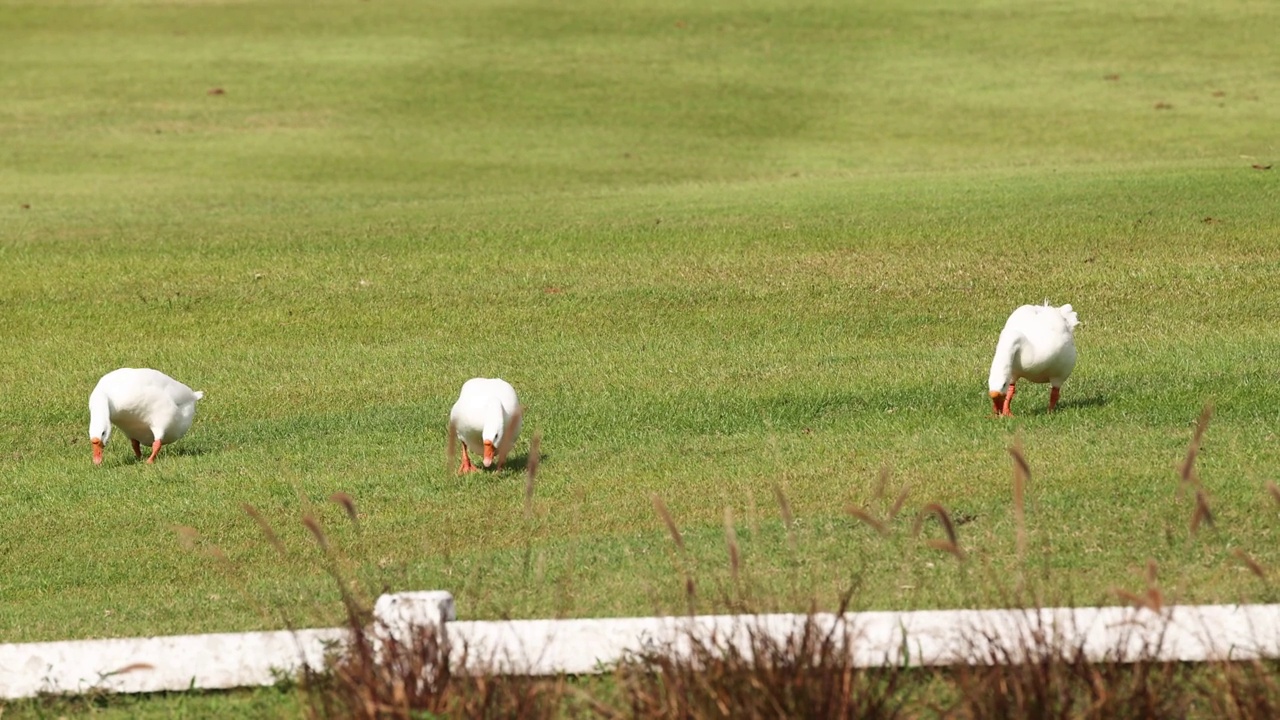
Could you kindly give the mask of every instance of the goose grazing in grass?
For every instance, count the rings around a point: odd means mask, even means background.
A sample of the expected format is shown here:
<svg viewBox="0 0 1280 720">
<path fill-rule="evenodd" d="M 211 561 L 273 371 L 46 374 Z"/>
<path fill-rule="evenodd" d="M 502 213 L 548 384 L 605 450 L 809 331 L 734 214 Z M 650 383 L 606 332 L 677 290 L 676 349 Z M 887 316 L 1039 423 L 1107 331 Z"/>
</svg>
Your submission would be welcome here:
<svg viewBox="0 0 1280 720">
<path fill-rule="evenodd" d="M 141 444 L 150 445 L 151 453 L 146 462 L 153 464 L 162 445 L 178 441 L 188 430 L 194 420 L 196 401 L 203 397 L 203 392 L 197 391 L 159 371 L 147 368 L 120 368 L 104 375 L 96 385 L 89 397 L 90 422 L 89 434 L 93 450 L 93 463 L 102 464 L 103 448 L 108 443 L 113 424 L 129 437 L 136 457 L 142 458 Z"/>
<path fill-rule="evenodd" d="M 470 461 L 469 450 L 483 447 L 483 467 L 488 468 L 497 463 L 497 468 L 501 469 L 507 453 L 514 444 L 521 426 L 523 409 L 518 402 L 516 393 L 511 384 L 499 378 L 473 378 L 464 383 L 457 401 L 450 411 L 449 442 L 451 456 L 453 452 L 455 438 L 462 443 L 461 474 L 479 469 Z"/>
<path fill-rule="evenodd" d="M 1015 393 L 1015 382 L 1020 379 L 1051 384 L 1049 411 L 1056 410 L 1062 384 L 1070 376 L 1077 358 L 1072 331 L 1079 321 L 1070 304 L 1054 308 L 1047 303 L 1043 306 L 1025 305 L 1017 308 L 1009 317 L 999 337 L 989 377 L 989 394 L 997 415 L 1011 416 L 1011 403 Z"/>
</svg>

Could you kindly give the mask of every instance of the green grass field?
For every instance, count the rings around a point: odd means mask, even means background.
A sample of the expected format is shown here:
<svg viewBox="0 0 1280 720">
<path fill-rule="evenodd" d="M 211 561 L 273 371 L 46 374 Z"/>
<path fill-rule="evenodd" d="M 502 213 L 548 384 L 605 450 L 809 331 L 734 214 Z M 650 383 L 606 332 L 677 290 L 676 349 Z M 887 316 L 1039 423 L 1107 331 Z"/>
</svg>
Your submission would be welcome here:
<svg viewBox="0 0 1280 720">
<path fill-rule="evenodd" d="M 1280 158 L 1279 5 L 1265 0 L 730 2 L 23 2 L 0 0 L 0 642 L 333 624 L 339 593 L 301 519 L 313 513 L 330 533 L 339 572 L 364 589 L 451 589 L 465 618 L 683 612 L 685 571 L 698 582 L 699 609 L 830 607 L 851 586 L 859 609 L 970 606 L 1008 603 L 1020 574 L 1043 602 L 1116 603 L 1114 588 L 1143 589 L 1146 559 L 1156 560 L 1166 597 L 1191 603 L 1278 599 L 1233 553 L 1280 568 L 1279 518 L 1265 483 L 1280 480 L 1280 169 L 1261 170 Z M 99 376 L 119 366 L 154 366 L 205 392 L 193 430 L 150 466 L 137 463 L 118 434 L 100 468 L 89 463 L 87 396 Z M 1057 415 L 1046 415 L 1047 387 L 1021 384 L 1013 420 L 992 419 L 984 382 L 998 331 L 1014 306 L 1047 299 L 1076 305 L 1080 360 Z M 445 464 L 445 418 L 463 380 L 496 375 L 514 382 L 529 412 L 509 470 L 458 478 Z M 1175 472 L 1205 402 L 1216 408 L 1198 465 L 1217 523 L 1190 534 L 1193 502 Z M 1016 557 L 1008 446 L 1020 438 L 1034 473 L 1028 496 L 1029 557 Z M 963 564 L 911 535 L 915 513 L 936 500 L 958 517 Z M 908 483 L 907 505 L 884 539 L 844 512 L 849 504 L 883 510 Z M 536 432 L 544 453 L 531 515 L 525 515 L 523 458 Z M 745 564 L 734 580 L 725 544 L 725 508 L 731 508 Z M 657 494 L 671 510 L 689 548 L 681 557 L 652 503 Z M 248 502 L 271 522 L 287 550 L 280 557 L 241 506 Z M 327 497 L 350 492 L 361 510 L 358 530 Z M 784 524 L 774 488 L 787 496 L 795 522 Z M 880 468 L 891 470 L 886 498 L 875 498 Z"/>
</svg>

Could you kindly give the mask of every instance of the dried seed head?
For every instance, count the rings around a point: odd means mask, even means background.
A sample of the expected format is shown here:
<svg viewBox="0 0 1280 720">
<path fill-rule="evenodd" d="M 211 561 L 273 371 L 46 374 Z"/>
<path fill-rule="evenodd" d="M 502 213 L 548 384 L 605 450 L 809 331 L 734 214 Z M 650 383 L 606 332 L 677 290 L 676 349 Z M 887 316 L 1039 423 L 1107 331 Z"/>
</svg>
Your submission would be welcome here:
<svg viewBox="0 0 1280 720">
<path fill-rule="evenodd" d="M 1020 479 L 1023 484 L 1029 483 L 1031 476 L 1031 472 L 1029 466 L 1022 449 L 1020 440 L 1016 440 L 1014 445 L 1009 448 L 1008 451 L 1014 462 L 1014 473 L 1016 479 Z"/>
<path fill-rule="evenodd" d="M 305 527 L 310 531 L 323 551 L 327 552 L 329 548 L 327 538 L 318 521 L 311 515 L 309 514 L 304 516 L 302 521 Z"/>
<path fill-rule="evenodd" d="M 858 520 L 869 526 L 882 536 L 888 535 L 888 530 L 887 526 L 864 509 L 849 504 L 846 508 L 846 512 Z"/>
<path fill-rule="evenodd" d="M 458 440 L 456 423 L 451 420 L 447 427 L 446 468 L 450 472 L 457 463 Z"/>
<path fill-rule="evenodd" d="M 670 512 L 660 496 L 656 494 L 653 497 L 653 504 L 656 511 L 665 524 L 678 549 L 683 553 L 685 549 L 684 541 L 681 534 Z"/>
<path fill-rule="evenodd" d="M 269 543 L 277 552 L 281 557 L 285 557 L 285 548 L 271 526 L 256 508 L 248 503 L 243 503 L 242 508 L 258 525 L 261 531 Z"/>
<path fill-rule="evenodd" d="M 930 539 L 925 543 L 928 547 L 948 553 L 952 555 L 958 560 L 963 560 L 964 556 L 963 552 L 956 543 L 950 541 L 939 539 Z"/>
<path fill-rule="evenodd" d="M 1016 531 L 1016 540 L 1017 554 L 1020 559 L 1025 558 L 1027 541 L 1025 521 L 1025 493 L 1031 477 L 1029 466 L 1022 451 L 1020 438 L 1008 449 L 1013 461 L 1013 508 Z"/>
<path fill-rule="evenodd" d="M 185 550 L 192 550 L 201 538 L 199 532 L 193 527 L 181 525 L 177 525 L 172 528 L 177 536 L 180 543 Z"/>
<path fill-rule="evenodd" d="M 357 512 L 353 498 L 347 493 L 339 491 L 330 495 L 329 500 L 342 507 L 348 518 L 354 524 L 358 524 L 358 517 Z"/>
<path fill-rule="evenodd" d="M 917 517 L 913 530 L 913 534 L 918 534 L 922 528 L 924 519 L 931 514 L 937 517 L 942 525 L 949 541 L 953 544 L 958 546 L 958 540 L 954 525 L 948 512 L 939 503 L 930 503 L 925 506 Z"/>
<path fill-rule="evenodd" d="M 877 500 L 884 498 L 887 490 L 888 483 L 890 476 L 890 471 L 888 465 L 882 465 L 879 471 L 876 488 L 873 497 Z"/>
<path fill-rule="evenodd" d="M 910 489 L 910 485 L 904 485 L 896 499 L 888 514 L 888 519 L 891 521 L 898 515 L 905 503 L 909 494 Z"/>
<path fill-rule="evenodd" d="M 521 421 L 524 411 L 524 405 L 518 405 L 512 413 L 505 421 L 502 438 L 497 449 L 497 467 L 502 468 L 509 453 L 513 447 L 516 440 L 514 430 Z"/>
<path fill-rule="evenodd" d="M 1190 530 L 1192 534 L 1196 534 L 1202 522 L 1213 528 L 1214 521 L 1213 516 L 1208 504 L 1206 495 L 1203 488 L 1198 488 L 1195 493 L 1195 508 L 1190 523 Z"/>
<path fill-rule="evenodd" d="M 780 486 L 776 485 L 774 487 L 775 497 L 779 505 L 780 511 L 785 527 L 789 532 L 792 526 L 793 518 L 790 504 L 784 492 Z"/>
<path fill-rule="evenodd" d="M 1207 403 L 1202 410 L 1198 420 L 1184 460 L 1179 469 L 1179 474 L 1183 483 L 1193 485 L 1198 484 L 1198 479 L 1195 474 L 1194 468 L 1204 435 L 1212 415 L 1212 405 Z"/>
<path fill-rule="evenodd" d="M 1251 556 L 1242 549 L 1238 548 L 1233 551 L 1233 555 L 1239 559 L 1254 575 L 1261 579 L 1265 580 L 1267 575 L 1265 568 Z"/>
<path fill-rule="evenodd" d="M 536 476 L 540 458 L 540 443 L 541 437 L 540 433 L 535 433 L 531 440 L 529 452 L 526 464 L 526 476 L 524 500 L 524 511 L 526 519 L 531 519 L 533 515 L 533 503 L 536 485 Z"/>
<path fill-rule="evenodd" d="M 725 532 L 726 544 L 729 556 L 732 578 L 735 584 L 738 582 L 741 563 L 741 556 L 737 538 L 732 509 L 727 505 L 724 512 Z"/>
<path fill-rule="evenodd" d="M 1147 607 L 1147 600 L 1146 596 L 1137 594 L 1122 588 L 1112 588 L 1111 592 L 1125 602 L 1135 607 L 1142 608 Z"/>
</svg>

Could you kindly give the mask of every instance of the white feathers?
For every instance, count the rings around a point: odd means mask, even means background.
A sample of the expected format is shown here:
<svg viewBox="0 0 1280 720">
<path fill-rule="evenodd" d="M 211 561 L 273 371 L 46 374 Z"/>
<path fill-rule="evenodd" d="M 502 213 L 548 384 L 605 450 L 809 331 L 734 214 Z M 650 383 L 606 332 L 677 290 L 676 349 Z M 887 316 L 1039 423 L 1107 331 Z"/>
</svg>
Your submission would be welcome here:
<svg viewBox="0 0 1280 720">
<path fill-rule="evenodd" d="M 522 422 L 522 411 L 515 391 L 511 384 L 499 378 L 474 378 L 464 382 L 458 399 L 450 411 L 450 426 L 463 446 L 461 471 L 465 472 L 474 469 L 467 452 L 484 450 L 483 465 L 489 468 L 496 458 L 500 468 L 506 452 L 514 444 Z"/>
<path fill-rule="evenodd" d="M 999 336 L 989 375 L 989 391 L 998 411 L 1008 415 L 1014 385 L 1019 378 L 1038 383 L 1049 382 L 1054 390 L 1051 395 L 1050 408 L 1054 408 L 1057 402 L 1058 390 L 1071 373 L 1076 361 L 1073 330 L 1079 323 L 1077 315 L 1070 304 L 1055 307 L 1047 305 L 1025 305 L 1018 308 L 1011 314 Z"/>
<path fill-rule="evenodd" d="M 1069 329 L 1073 330 L 1079 323 L 1077 315 L 1070 304 L 1065 304 L 1057 309 L 1067 322 Z"/>
<path fill-rule="evenodd" d="M 154 460 L 161 446 L 181 439 L 193 424 L 197 402 L 205 396 L 169 376 L 149 368 L 120 368 L 104 375 L 89 396 L 90 419 L 88 433 L 94 448 L 94 462 L 102 462 L 102 451 L 110 439 L 113 427 L 118 428 L 132 441 L 134 452 L 141 458 L 140 445 L 151 445 L 150 462 Z M 990 368 L 989 391 L 997 414 L 1008 414 L 1018 380 L 1051 384 L 1050 409 L 1055 409 L 1060 388 L 1073 372 L 1077 357 L 1074 341 L 1074 328 L 1080 324 L 1078 316 L 1070 303 L 1057 307 L 1048 304 L 1019 306 L 1008 318 L 1000 334 Z M 459 440 L 463 446 L 461 471 L 473 471 L 470 452 L 483 452 L 483 467 L 501 466 L 521 430 L 523 409 L 511 384 L 500 378 L 472 378 L 464 383 L 449 416 L 451 454 Z"/>
<path fill-rule="evenodd" d="M 153 450 L 148 462 L 153 461 L 160 446 L 180 439 L 190 428 L 194 419 L 196 401 L 203 397 L 203 392 L 197 391 L 161 372 L 147 368 L 120 368 L 104 375 L 90 394 L 89 403 L 90 416 L 89 435 L 95 447 L 95 462 L 101 462 L 101 447 L 107 445 L 113 424 L 134 442 L 134 450 L 140 457 L 139 444 L 151 445 Z"/>
</svg>

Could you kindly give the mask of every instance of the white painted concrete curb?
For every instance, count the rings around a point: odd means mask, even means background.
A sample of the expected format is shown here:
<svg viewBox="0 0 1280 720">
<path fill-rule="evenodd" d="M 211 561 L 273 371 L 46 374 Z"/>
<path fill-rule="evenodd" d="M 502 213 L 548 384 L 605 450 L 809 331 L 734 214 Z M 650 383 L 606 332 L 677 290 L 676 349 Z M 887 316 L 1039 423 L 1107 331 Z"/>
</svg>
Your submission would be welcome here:
<svg viewBox="0 0 1280 720">
<path fill-rule="evenodd" d="M 446 630 L 456 660 L 464 646 L 470 667 L 528 675 L 584 674 L 602 671 L 632 652 L 663 647 L 675 653 L 688 654 L 691 637 L 724 649 L 731 644 L 746 657 L 752 656 L 752 635 L 780 644 L 800 636 L 809 621 L 814 631 L 848 637 L 855 664 L 866 668 L 906 663 L 915 666 L 1017 662 L 1036 649 L 1056 648 L 1081 652 L 1087 659 L 1129 662 L 1140 659 L 1193 662 L 1280 657 L 1280 605 L 1171 606 L 1159 613 L 1130 607 L 1054 608 L 1035 610 L 961 610 L 799 615 L 754 615 L 447 623 Z"/>
<path fill-rule="evenodd" d="M 344 629 L 312 629 L 306 630 L 90 640 L 0 645 L 0 698 L 31 697 L 43 692 L 76 694 L 98 689 L 127 693 L 141 693 L 194 688 L 217 689 L 273 684 L 277 671 L 296 672 L 305 664 L 319 668 L 327 645 L 339 645 L 347 637 Z"/>
<path fill-rule="evenodd" d="M 266 686 L 296 674 L 306 667 L 322 669 L 326 652 L 339 649 L 349 636 L 346 628 L 88 640 L 0 645 L 0 698 L 23 698 L 45 693 L 82 693 L 92 690 L 132 693 Z M 403 624 L 410 615 L 416 625 L 455 619 L 452 594 L 445 592 L 414 592 L 380 597 L 375 607 L 375 616 L 392 627 Z"/>
<path fill-rule="evenodd" d="M 1017 610 L 962 610 L 800 615 L 756 615 L 456 622 L 453 599 L 447 591 L 383 595 L 375 605 L 375 616 L 390 635 L 402 640 L 416 629 L 442 623 L 454 659 L 460 665 L 465 655 L 468 670 L 540 675 L 584 674 L 604 671 L 630 654 L 656 648 L 687 654 L 693 637 L 725 647 L 730 643 L 749 656 L 753 634 L 781 644 L 803 632 L 807 622 L 816 631 L 846 633 L 856 664 L 869 667 L 906 663 L 919 666 L 1018 661 L 1028 649 L 1051 647 L 1077 649 L 1091 660 L 1133 661 L 1139 658 L 1187 662 L 1280 657 L 1280 605 L 1174 606 L 1160 612 L 1124 607 Z M 80 693 L 95 689 L 132 693 L 269 685 L 306 667 L 320 668 L 326 652 L 340 648 L 347 635 L 345 628 L 0 645 L 0 698 L 30 697 L 43 692 Z"/>
</svg>

